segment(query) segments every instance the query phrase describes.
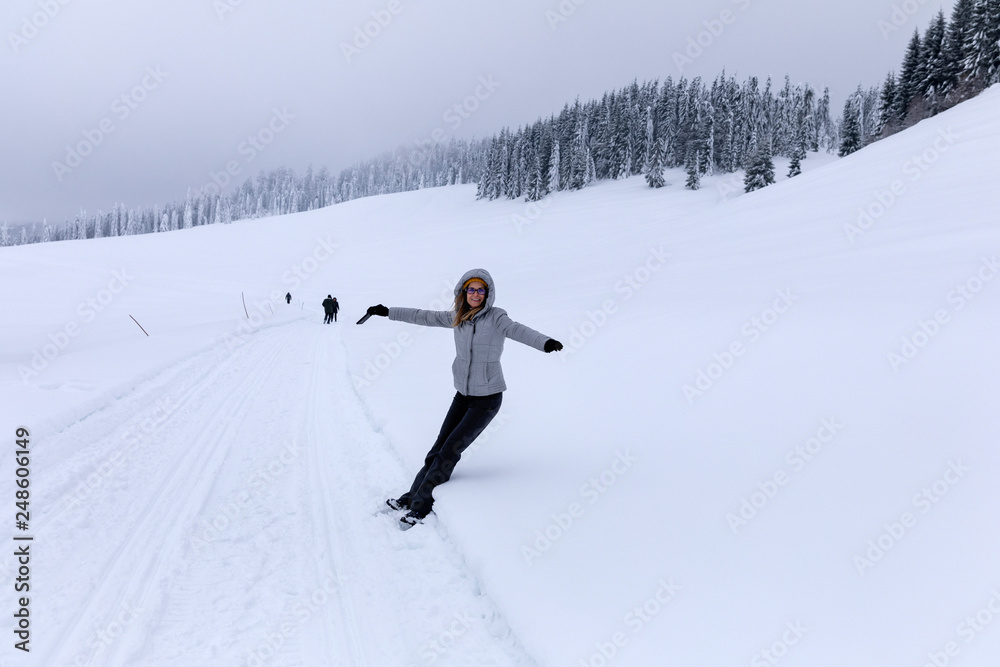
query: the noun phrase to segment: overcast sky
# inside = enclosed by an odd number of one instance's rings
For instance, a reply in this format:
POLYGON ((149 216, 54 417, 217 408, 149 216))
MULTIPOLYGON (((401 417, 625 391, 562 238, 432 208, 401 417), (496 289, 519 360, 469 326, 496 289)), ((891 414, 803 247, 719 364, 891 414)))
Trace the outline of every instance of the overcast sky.
POLYGON ((0 222, 63 221, 84 207, 90 214, 120 201, 131 207, 169 202, 222 177, 228 166, 238 182, 260 170, 286 165, 301 173, 309 163, 334 171, 398 146, 437 137, 480 137, 560 111, 566 101, 591 99, 631 81, 679 76, 713 78, 724 68, 740 80, 752 75, 810 83, 819 90, 829 86, 838 116, 844 97, 858 86, 879 84, 888 71, 897 69, 914 28, 923 32, 939 9, 950 15, 954 0, 936 3, 923 0, 713 0, 695 3, 676 0, 357 0, 353 2, 236 0, 5 0, 0 19, 4 37, 0 52, 3 130, 0 139, 0 222), (464 101, 471 112, 453 110, 464 101))

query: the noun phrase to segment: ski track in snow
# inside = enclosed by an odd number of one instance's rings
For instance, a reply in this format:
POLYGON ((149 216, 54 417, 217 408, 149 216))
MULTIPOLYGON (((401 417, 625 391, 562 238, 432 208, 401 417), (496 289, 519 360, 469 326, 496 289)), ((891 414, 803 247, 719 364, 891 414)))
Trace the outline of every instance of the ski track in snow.
POLYGON ((409 483, 393 445, 373 427, 366 408, 352 385, 338 328, 299 321, 255 333, 234 350, 221 345, 176 364, 118 401, 57 433, 38 455, 39 466, 52 471, 50 489, 38 504, 52 509, 38 520, 38 543, 53 545, 36 556, 39 575, 62 600, 53 613, 38 619, 42 665, 341 665, 383 667, 418 665, 535 665, 434 516, 408 532, 399 531, 396 513, 382 511, 384 499, 409 483))

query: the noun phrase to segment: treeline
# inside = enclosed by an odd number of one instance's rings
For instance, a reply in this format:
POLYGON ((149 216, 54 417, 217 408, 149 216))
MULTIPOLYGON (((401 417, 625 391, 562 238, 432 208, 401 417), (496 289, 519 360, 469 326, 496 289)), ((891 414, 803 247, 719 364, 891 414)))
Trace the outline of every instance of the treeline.
POLYGON ((63 225, 53 226, 46 222, 23 226, 12 231, 6 223, 0 225, 0 246, 59 240, 85 239, 161 232, 311 210, 362 197, 440 186, 476 182, 481 171, 485 142, 454 139, 447 144, 429 144, 403 148, 352 166, 333 177, 325 167, 316 172, 310 167, 302 177, 286 167, 259 173, 225 194, 212 182, 195 192, 189 191, 185 199, 162 206, 130 208, 118 203, 109 210, 88 214, 85 210, 63 225))
POLYGON ((687 186, 696 189, 702 175, 744 169, 754 160, 779 155, 804 158, 807 151, 828 150, 838 144, 838 130, 830 118, 828 89, 820 96, 808 85, 793 85, 786 75, 783 86, 775 91, 770 78, 762 86, 755 76, 740 83, 723 74, 708 85, 698 78, 637 83, 603 96, 602 100, 566 105, 559 114, 514 131, 504 130, 492 140, 477 196, 484 199, 523 198, 533 201, 560 190, 577 190, 597 180, 626 178, 643 173, 654 188, 663 184, 662 173, 665 168, 685 167, 688 174, 687 186))
POLYGON ((808 85, 792 86, 786 76, 782 89, 774 91, 769 78, 762 89, 755 77, 740 83, 721 75, 708 86, 699 79, 634 84, 595 101, 566 105, 560 114, 514 131, 505 129, 493 139, 476 196, 487 199, 522 198, 532 202, 554 191, 579 189, 596 180, 625 178, 643 173, 651 188, 665 185, 663 169, 683 167, 687 173, 686 188, 698 189, 701 175, 745 170, 744 186, 747 192, 774 183, 773 156, 790 157, 789 177, 797 175, 809 151, 834 150, 842 157, 974 96, 1000 80, 1000 0, 958 0, 949 23, 941 10, 922 37, 915 29, 898 76, 891 72, 882 84, 863 90, 861 86, 846 101, 841 119, 831 123, 828 90, 821 97, 808 85))
POLYGON ((878 138, 889 136, 973 97, 1000 80, 1000 0, 958 0, 948 21, 941 10, 922 35, 915 29, 907 48, 898 74, 890 72, 878 90, 877 100, 872 91, 863 94, 860 88, 846 101, 842 119, 840 155, 846 155, 864 146, 872 136, 870 128, 866 130, 866 123, 872 123, 872 109, 876 109, 874 136, 878 138))
POLYGON ((685 186, 696 190, 705 174, 745 171, 744 186, 749 191, 774 183, 773 156, 790 157, 789 177, 796 175, 808 153, 823 150, 846 155, 953 106, 1000 81, 1000 0, 958 0, 949 22, 940 11, 922 35, 915 29, 898 74, 889 72, 883 83, 864 90, 860 87, 846 100, 841 118, 832 122, 828 90, 820 94, 807 84, 792 85, 787 76, 780 88, 752 77, 741 82, 722 74, 709 84, 698 78, 634 83, 594 101, 567 103, 559 114, 512 131, 508 127, 489 139, 404 147, 331 175, 325 167, 314 173, 311 166, 302 177, 285 168, 260 173, 224 194, 215 183, 165 206, 134 208, 116 205, 109 211, 78 215, 64 225, 34 224, 12 229, 0 223, 0 246, 66 239, 95 238, 166 231, 311 210, 362 197, 454 184, 477 183, 477 199, 520 198, 533 202, 555 191, 580 189, 600 179, 620 179, 643 174, 651 188, 665 185, 664 169, 683 167, 687 175, 685 186))

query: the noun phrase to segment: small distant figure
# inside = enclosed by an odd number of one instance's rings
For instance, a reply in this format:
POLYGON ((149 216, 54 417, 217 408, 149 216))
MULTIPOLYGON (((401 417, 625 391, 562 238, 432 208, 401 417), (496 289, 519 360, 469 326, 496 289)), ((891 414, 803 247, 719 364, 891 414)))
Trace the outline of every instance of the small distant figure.
POLYGON ((286 295, 285 299, 287 304, 290 304, 292 298, 290 292, 288 293, 286 293, 286 295))
POLYGON ((337 313, 339 310, 339 305, 336 299, 328 294, 327 298, 322 302, 325 312, 325 318, 324 323, 328 323, 335 322, 337 313))

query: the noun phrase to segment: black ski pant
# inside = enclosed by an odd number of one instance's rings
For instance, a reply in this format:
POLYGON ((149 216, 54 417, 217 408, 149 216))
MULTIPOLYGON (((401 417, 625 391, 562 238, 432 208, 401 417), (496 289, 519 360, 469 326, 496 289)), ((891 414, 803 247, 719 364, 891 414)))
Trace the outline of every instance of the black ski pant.
POLYGON ((435 487, 449 480, 464 451, 483 431, 498 413, 502 402, 502 393, 478 397, 466 396, 460 393, 456 393, 436 441, 426 456, 423 468, 418 472, 409 491, 398 500, 421 518, 431 511, 433 503, 432 493, 435 487))
POLYGON ((325 316, 325 317, 324 323, 329 323, 334 320, 333 319, 334 317, 333 313, 327 312, 325 316))

